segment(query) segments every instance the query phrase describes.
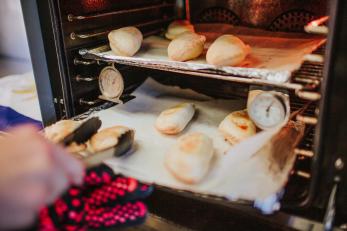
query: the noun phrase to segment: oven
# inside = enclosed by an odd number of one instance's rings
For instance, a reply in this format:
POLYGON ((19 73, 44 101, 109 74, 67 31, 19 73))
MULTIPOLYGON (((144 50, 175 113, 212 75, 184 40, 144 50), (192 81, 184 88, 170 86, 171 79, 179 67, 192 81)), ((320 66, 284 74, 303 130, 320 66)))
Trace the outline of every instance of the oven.
POLYGON ((48 125, 65 118, 84 118, 96 111, 103 110, 118 104, 111 100, 100 99, 98 76, 103 68, 114 65, 124 78, 124 90, 120 99, 125 103, 133 99, 132 94, 149 76, 163 84, 188 88, 216 98, 246 98, 251 87, 261 87, 284 90, 290 95, 292 110, 303 110, 295 117, 306 124, 305 136, 295 150, 297 158, 281 202, 281 210, 270 216, 262 215, 246 202, 227 202, 219 198, 208 198, 159 186, 148 202, 150 210, 159 220, 167 221, 175 227, 183 227, 200 230, 228 230, 235 226, 242 230, 270 230, 287 229, 318 230, 324 227, 328 230, 335 226, 347 230, 347 171, 345 166, 347 159, 346 131, 347 123, 346 91, 347 81, 345 67, 347 63, 347 3, 342 0, 309 0, 305 1, 291 0, 243 0, 130 0, 126 1, 108 0, 22 0, 22 4, 38 93, 44 125, 48 125), (180 70, 157 65, 104 59, 91 55, 91 51, 108 49, 107 35, 111 30, 126 26, 137 26, 145 37, 161 34, 165 31, 169 23, 176 19, 186 19, 195 24, 219 25, 224 24, 267 30, 269 36, 278 32, 300 33, 304 34, 312 33, 327 37, 327 42, 320 46, 307 56, 299 69, 292 73, 288 80, 280 83, 269 80, 211 70, 180 70))

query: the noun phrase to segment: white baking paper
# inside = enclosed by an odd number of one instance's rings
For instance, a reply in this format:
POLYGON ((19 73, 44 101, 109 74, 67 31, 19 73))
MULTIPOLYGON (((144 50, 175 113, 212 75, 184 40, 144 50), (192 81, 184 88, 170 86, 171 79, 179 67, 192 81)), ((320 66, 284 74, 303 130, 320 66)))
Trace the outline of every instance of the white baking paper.
POLYGON ((281 190, 288 175, 288 168, 283 173, 283 177, 278 181, 272 181, 271 177, 267 178, 266 161, 257 156, 254 160, 252 155, 278 131, 278 129, 260 133, 234 147, 226 142, 218 130, 219 123, 231 112, 244 109, 246 105, 245 100, 215 100, 189 90, 183 90, 176 87, 164 86, 149 78, 134 94, 137 98, 123 105, 119 105, 99 112, 95 115, 101 117, 103 128, 119 125, 124 125, 136 130, 135 145, 133 150, 126 156, 105 161, 115 172, 139 179, 141 181, 193 192, 226 197, 235 200, 240 198, 252 200, 263 199, 281 190), (163 164, 166 153, 176 142, 179 136, 194 131, 202 132, 212 138, 215 150, 215 157, 208 174, 201 183, 194 185, 189 185, 182 183, 172 176, 163 164), (180 135, 164 135, 158 132, 154 126, 156 120, 161 111, 183 102, 191 102, 196 105, 197 113, 187 128, 180 135))
POLYGON ((208 70, 221 71, 228 74, 236 76, 262 79, 280 83, 288 82, 292 74, 295 70, 299 69, 304 60, 304 56, 311 53, 326 41, 324 38, 311 35, 293 33, 273 32, 250 28, 242 27, 234 27, 230 25, 222 24, 200 24, 195 26, 197 33, 205 35, 207 38, 204 54, 197 59, 185 62, 171 61, 167 55, 167 47, 171 41, 159 36, 151 36, 145 39, 139 52, 134 57, 127 57, 117 56, 111 51, 90 50, 89 53, 108 60, 136 66, 147 66, 153 68, 162 68, 189 71, 204 71, 208 70), (222 34, 232 34, 237 36, 252 48, 250 55, 238 66, 234 67, 229 67, 225 66, 219 67, 212 65, 206 63, 205 55, 208 48, 214 40, 222 34))

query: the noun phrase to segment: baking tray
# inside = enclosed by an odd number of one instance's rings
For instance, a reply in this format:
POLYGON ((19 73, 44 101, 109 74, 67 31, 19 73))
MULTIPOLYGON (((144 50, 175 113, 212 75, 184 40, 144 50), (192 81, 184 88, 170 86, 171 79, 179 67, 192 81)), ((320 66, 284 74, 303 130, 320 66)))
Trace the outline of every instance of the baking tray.
POLYGON ((289 158, 286 166, 280 173, 273 175, 264 170, 264 166, 268 166, 268 158, 252 157, 253 153, 270 139, 278 130, 273 130, 265 132, 261 132, 250 138, 241 145, 232 147, 218 131, 218 124, 231 112, 244 109, 246 105, 245 100, 216 100, 189 90, 165 86, 158 83, 149 78, 143 85, 134 92, 136 98, 126 104, 113 107, 93 114, 102 120, 103 128, 119 125, 126 126, 135 129, 135 145, 133 151, 124 157, 110 159, 105 162, 117 173, 136 178, 143 182, 152 183, 170 188, 208 195, 227 198, 231 200, 263 200, 281 190, 287 180, 295 158, 289 158), (196 131, 203 132, 213 140, 215 151, 215 158, 209 173, 200 184, 187 185, 174 178, 164 166, 164 160, 167 150, 176 143, 178 137, 184 134, 196 131), (197 112, 195 118, 181 134, 170 136, 159 133, 154 127, 155 121, 161 111, 182 102, 190 102, 196 104, 197 112), (245 169, 238 169, 238 166, 244 166, 245 169), (234 179, 232 183, 227 180, 234 179), (253 172, 258 171, 258 176, 253 172))
MULTIPOLYGON (((310 54, 327 41, 322 36, 293 33, 274 32, 244 27, 234 27, 230 25, 222 24, 199 24, 194 26, 197 32, 206 36, 207 40, 204 53, 197 59, 185 62, 171 61, 167 56, 167 47, 170 41, 161 36, 151 36, 144 39, 141 49, 134 57, 128 57, 116 56, 107 45, 91 49, 83 49, 79 52, 84 58, 100 60, 122 64, 174 72, 193 74, 199 73, 206 77, 217 78, 227 80, 235 80, 229 77, 239 77, 238 81, 242 83, 242 79, 253 79, 278 84, 290 83, 292 73, 300 68, 307 54, 310 54), (245 43, 250 45, 252 49, 251 53, 239 66, 233 67, 219 67, 205 63, 205 55, 208 48, 215 39, 222 34, 232 34, 241 38, 245 43)), ((293 84, 293 86, 289 85, 288 88, 297 89, 301 87, 293 84)))

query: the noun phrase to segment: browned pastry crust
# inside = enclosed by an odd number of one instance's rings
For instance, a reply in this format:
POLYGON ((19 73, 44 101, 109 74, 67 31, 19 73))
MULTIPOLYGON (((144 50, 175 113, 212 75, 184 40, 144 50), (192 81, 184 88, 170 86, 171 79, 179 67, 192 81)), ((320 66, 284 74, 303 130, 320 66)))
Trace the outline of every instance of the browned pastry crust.
POLYGON ((243 110, 245 111, 236 111, 230 114, 221 122, 219 126, 219 130, 223 135, 227 141, 234 145, 247 138, 255 134, 256 134, 256 127, 252 120, 248 117, 247 111, 243 110))
POLYGON ((212 140, 207 136, 202 133, 194 132, 183 136, 179 138, 176 144, 171 148, 167 154, 165 161, 165 166, 174 177, 183 182, 189 184, 194 184, 198 183, 202 180, 209 170, 211 161, 213 157, 214 149, 212 140))
POLYGON ((51 141, 55 143, 58 143, 64 138, 68 135, 72 133, 80 124, 78 121, 68 120, 61 120, 56 123, 49 126, 44 129, 44 136, 51 141))
POLYGON ((115 146, 118 144, 120 136, 125 133, 131 131, 131 129, 127 127, 123 126, 116 126, 108 128, 102 130, 93 136, 90 140, 90 148, 92 152, 97 152, 101 151, 106 150, 115 146))
POLYGON ((164 134, 170 135, 174 135, 177 134, 183 130, 187 125, 193 117, 195 112, 195 108, 193 104, 189 103, 183 103, 163 111, 156 120, 155 127, 158 131, 164 134))
POLYGON ((245 45, 243 41, 237 37, 232 35, 222 35, 213 42, 209 48, 206 55, 206 59, 207 63, 218 66, 235 66, 240 64, 246 57, 250 52, 251 48, 247 45, 245 45))
POLYGON ((143 36, 140 30, 135 27, 124 27, 119 29, 111 31, 108 35, 108 37, 110 44, 111 49, 116 55, 130 57, 134 55, 140 48, 143 40, 143 36))
POLYGON ((206 41, 206 37, 202 35, 200 35, 190 32, 185 32, 177 37, 176 39, 172 40, 168 47, 168 56, 171 60, 176 61, 186 61, 194 59, 201 55, 203 53, 205 41, 206 41))
POLYGON ((179 20, 172 22, 168 27, 167 31, 165 35, 166 38, 172 40, 176 38, 183 33, 188 32, 195 32, 194 27, 189 21, 185 20, 179 20))
POLYGON ((70 144, 67 148, 67 151, 71 153, 76 153, 81 152, 86 150, 87 146, 87 145, 83 143, 84 144, 78 144, 74 142, 75 143, 70 144))

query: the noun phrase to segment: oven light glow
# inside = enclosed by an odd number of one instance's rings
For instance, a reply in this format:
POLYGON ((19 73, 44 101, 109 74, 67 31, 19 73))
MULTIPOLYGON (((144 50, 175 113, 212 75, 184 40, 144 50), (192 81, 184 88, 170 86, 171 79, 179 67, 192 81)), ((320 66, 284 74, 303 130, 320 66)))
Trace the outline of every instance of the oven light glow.
POLYGON ((83 6, 85 10, 100 10, 105 9, 105 6, 106 8, 109 2, 108 0, 82 0, 82 6, 83 6))
POLYGON ((325 16, 323 17, 322 17, 313 21, 312 21, 305 26, 305 28, 304 28, 307 33, 322 34, 327 35, 329 31, 327 26, 323 25, 321 24, 323 24, 329 20, 329 16, 325 16))
POLYGON ((323 17, 322 17, 313 21, 312 21, 307 25, 310 26, 316 27, 326 22, 327 20, 328 22, 329 16, 325 16, 323 17))

